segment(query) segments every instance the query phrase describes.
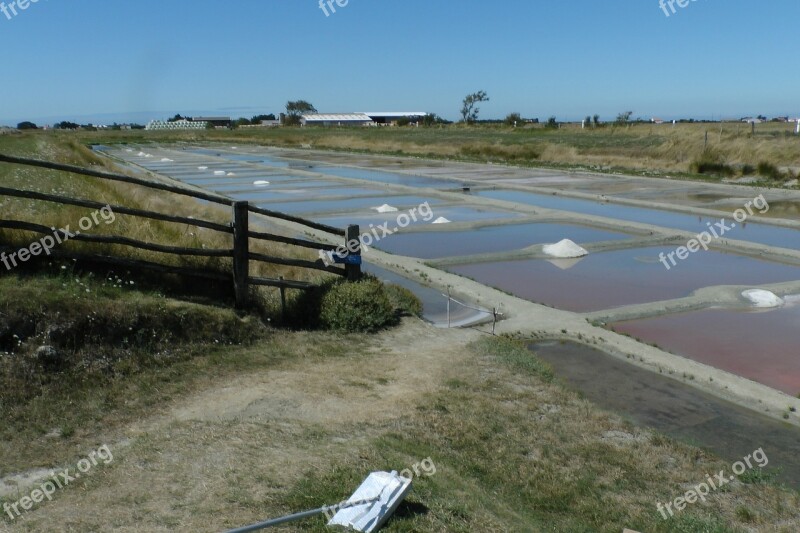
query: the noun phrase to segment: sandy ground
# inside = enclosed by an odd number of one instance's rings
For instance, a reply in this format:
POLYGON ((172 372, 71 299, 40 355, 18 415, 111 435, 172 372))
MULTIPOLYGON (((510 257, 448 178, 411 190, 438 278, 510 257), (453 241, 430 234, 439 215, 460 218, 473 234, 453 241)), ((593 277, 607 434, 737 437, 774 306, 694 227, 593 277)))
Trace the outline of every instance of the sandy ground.
MULTIPOLYGON (((179 399, 162 415, 136 423, 126 430, 123 440, 108 444, 114 455, 114 469, 92 471, 84 486, 59 493, 57 500, 43 504, 16 521, 14 531, 155 531, 198 530, 176 505, 201 506, 231 518, 231 502, 244 505, 256 499, 269 499, 271 494, 284 493, 310 469, 327 468, 338 455, 345 454, 408 417, 426 394, 440 388, 451 371, 471 356, 465 346, 482 334, 472 330, 440 330, 417 319, 406 319, 401 326, 381 335, 370 350, 354 357, 325 358, 285 362, 276 368, 241 376, 235 383, 220 380, 197 393, 179 399), (242 470, 256 469, 265 480, 256 493, 237 494, 238 481, 229 477, 242 470), (320 440, 314 427, 335 433, 333 440, 320 440), (99 511, 92 517, 85 513, 94 506, 99 511), (230 501, 219 501, 218 496, 225 494, 230 501)), ((249 523, 250 515, 239 524, 205 523, 202 530, 217 530, 249 523)))

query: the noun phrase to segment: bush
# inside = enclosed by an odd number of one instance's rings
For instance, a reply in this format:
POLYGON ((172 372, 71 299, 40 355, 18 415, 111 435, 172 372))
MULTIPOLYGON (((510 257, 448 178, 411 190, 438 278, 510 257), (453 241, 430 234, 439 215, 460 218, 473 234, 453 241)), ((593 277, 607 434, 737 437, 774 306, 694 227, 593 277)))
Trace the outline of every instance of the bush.
POLYGON ((339 282, 332 285, 322 297, 320 308, 320 323, 323 327, 334 330, 346 332, 374 332, 398 322, 398 316, 382 282, 373 278, 367 278, 353 283, 339 282))
POLYGON ((736 173, 733 168, 725 163, 720 155, 709 149, 705 149, 701 155, 692 162, 691 168, 695 173, 724 176, 732 176, 736 173))
POLYGON ((778 181, 784 179, 786 176, 774 165, 770 163, 762 161, 758 164, 757 171, 759 176, 767 178, 778 181))
POLYGON ((388 297, 396 312, 402 315, 418 317, 422 315, 423 307, 421 301, 409 290, 401 286, 394 284, 389 284, 384 286, 388 297))

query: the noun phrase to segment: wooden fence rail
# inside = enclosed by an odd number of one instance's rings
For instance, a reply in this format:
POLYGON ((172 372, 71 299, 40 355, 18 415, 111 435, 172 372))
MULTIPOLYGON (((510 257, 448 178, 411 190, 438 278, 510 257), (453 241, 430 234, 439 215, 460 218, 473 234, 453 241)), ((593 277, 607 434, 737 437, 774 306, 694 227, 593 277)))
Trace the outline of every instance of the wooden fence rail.
MULTIPOLYGON (((81 233, 67 234, 64 230, 19 220, 0 220, 0 228, 11 229, 61 237, 64 241, 71 240, 123 246, 160 253, 191 257, 213 257, 232 258, 232 273, 226 273, 109 256, 104 254, 89 254, 60 250, 51 250, 48 255, 58 257, 105 263, 215 280, 232 281, 238 308, 247 307, 249 286, 267 286, 281 288, 281 302, 285 302, 285 288, 307 290, 315 287, 311 283, 299 281, 249 276, 250 261, 324 271, 356 280, 361 277, 360 246, 356 247, 343 268, 327 265, 321 260, 314 261, 270 256, 250 251, 249 239, 280 243, 303 248, 330 252, 339 248, 334 245, 250 230, 250 213, 300 224, 307 227, 346 237, 345 246, 361 235, 358 226, 350 226, 345 230, 250 205, 248 202, 238 202, 225 197, 180 187, 107 172, 39 160, 0 155, 0 163, 31 166, 142 186, 231 207, 233 211, 232 222, 228 225, 216 222, 160 213, 124 206, 107 204, 93 200, 1 187, 0 195, 96 209, 108 208, 115 213, 197 227, 232 235, 234 246, 230 249, 202 249, 162 245, 119 236, 81 233)), ((9 247, 0 247, 2 251, 14 252, 9 247)))

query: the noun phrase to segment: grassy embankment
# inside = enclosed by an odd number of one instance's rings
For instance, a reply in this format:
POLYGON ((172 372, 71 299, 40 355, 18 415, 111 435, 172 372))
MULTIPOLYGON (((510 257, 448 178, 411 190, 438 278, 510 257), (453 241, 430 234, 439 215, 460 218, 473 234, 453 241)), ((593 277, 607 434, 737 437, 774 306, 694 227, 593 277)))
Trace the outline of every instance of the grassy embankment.
POLYGON ((90 142, 166 142, 175 141, 198 142, 238 142, 290 147, 310 145, 314 148, 510 164, 567 168, 710 180, 744 174, 760 177, 765 184, 777 185, 796 177, 800 163, 800 136, 792 134, 793 124, 768 123, 757 125, 755 137, 750 135, 750 125, 737 123, 663 125, 637 124, 580 130, 580 126, 566 125, 557 130, 537 126, 521 128, 502 126, 464 126, 381 128, 294 128, 219 130, 191 132, 78 132, 74 136, 90 142), (708 131, 708 145, 704 142, 708 131))
MULTIPOLYGON (((56 465, 70 456, 75 445, 121 425, 165 400, 191 381, 191 375, 174 383, 182 363, 198 355, 219 351, 221 346, 267 342, 276 332, 271 326, 281 319, 278 289, 253 289, 256 304, 250 314, 240 317, 218 299, 230 287, 190 286, 176 277, 39 257, 9 270, 0 265, 0 410, 5 418, 0 430, 0 477, 38 464, 45 457, 56 465)), ((172 214, 180 214, 224 223, 230 215, 226 209, 202 204, 191 199, 137 187, 53 171, 4 164, 0 166, 0 185, 9 187, 87 199, 172 214)), ((88 233, 118 235, 148 242, 198 248, 231 248, 230 235, 116 214, 116 218, 98 218, 99 224, 88 233)), ((68 135, 34 135, 0 136, 0 152, 118 171, 68 135)), ((2 217, 60 228, 70 225, 74 232, 78 221, 93 210, 45 202, 2 197, 2 217)), ((223 271, 229 259, 184 258, 123 247, 70 241, 57 248, 223 271)), ((325 306, 316 292, 311 297, 289 290, 288 326, 311 327, 325 306)), ((252 263, 250 274, 314 282, 329 288, 332 275, 291 267, 252 263)), ((389 321, 396 308, 413 311, 414 300, 401 290, 391 290, 370 326, 374 330, 389 321)), ((254 243, 253 250, 270 256, 316 259, 312 250, 262 242, 254 243)), ((16 249, 25 247, 42 236, 17 230, 0 230, 0 244, 16 249)), ((342 319, 340 314, 328 312, 331 320, 342 319)))

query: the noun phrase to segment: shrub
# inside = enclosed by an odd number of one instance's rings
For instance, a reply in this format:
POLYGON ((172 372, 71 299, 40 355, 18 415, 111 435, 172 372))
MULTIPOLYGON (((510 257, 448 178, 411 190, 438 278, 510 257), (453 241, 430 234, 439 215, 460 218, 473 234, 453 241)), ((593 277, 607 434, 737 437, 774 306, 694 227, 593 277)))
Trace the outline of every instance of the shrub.
POLYGON ((332 285, 325 293, 322 298, 320 308, 320 323, 324 328, 347 332, 375 332, 383 328, 397 323, 398 317, 382 282, 373 278, 367 278, 360 281, 351 283, 339 282, 332 285))
POLYGON ((761 161, 763 162, 759 162, 757 169, 758 175, 773 180, 781 180, 785 178, 784 174, 774 165, 768 162, 761 161))
POLYGON ((416 316, 418 317, 422 315, 423 307, 421 301, 409 290, 399 285, 393 284, 387 284, 384 288, 391 303, 398 314, 405 315, 416 316))
POLYGON ((733 168, 725 163, 720 155, 709 149, 705 149, 701 155, 692 162, 691 169, 695 172, 701 174, 705 174, 725 176, 733 176, 735 172, 733 168))

